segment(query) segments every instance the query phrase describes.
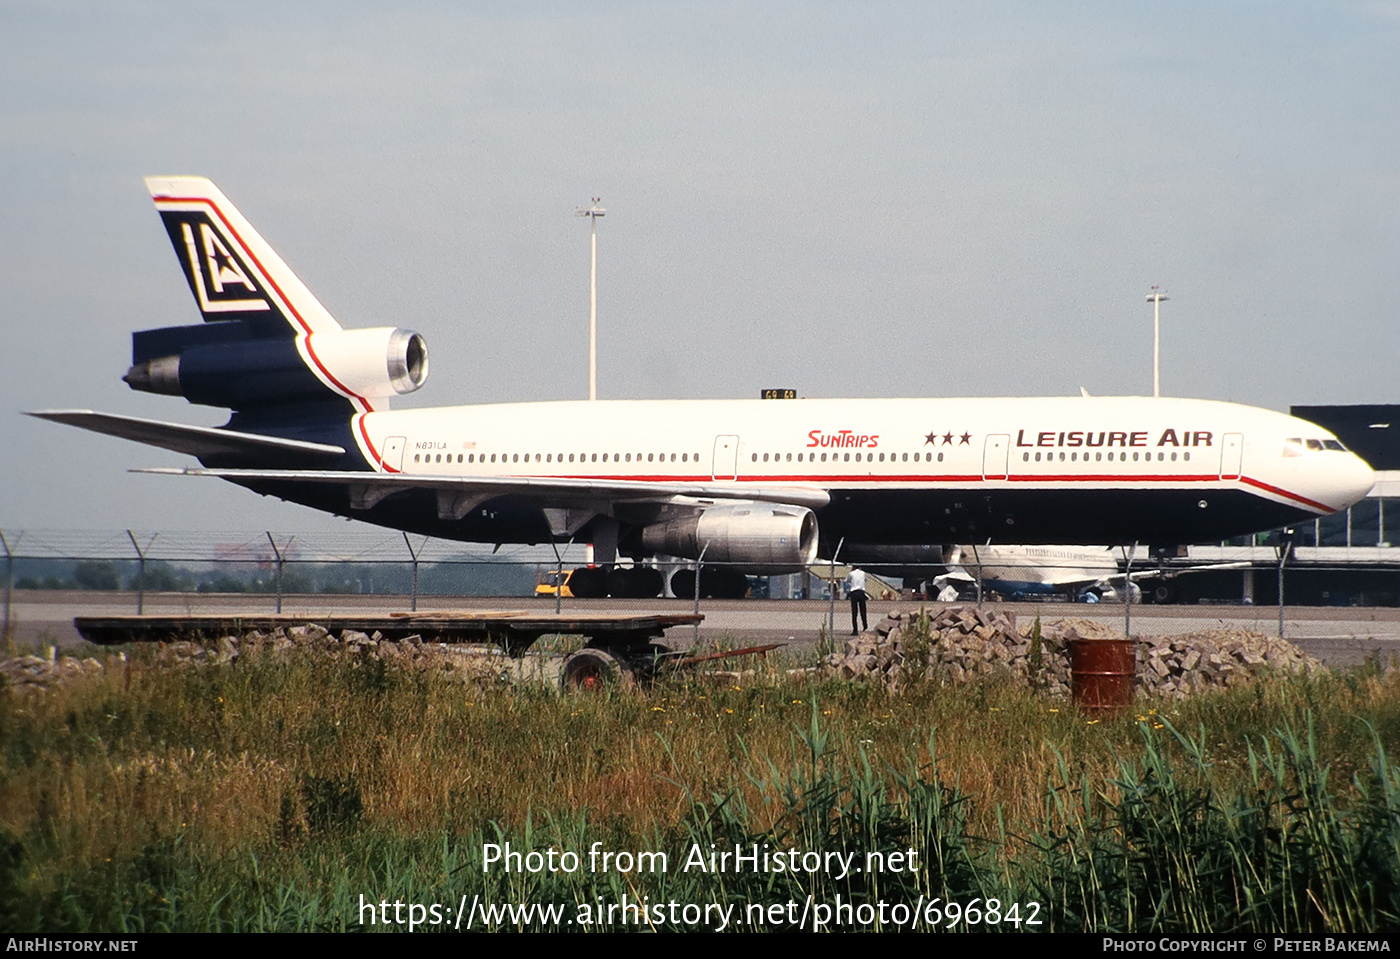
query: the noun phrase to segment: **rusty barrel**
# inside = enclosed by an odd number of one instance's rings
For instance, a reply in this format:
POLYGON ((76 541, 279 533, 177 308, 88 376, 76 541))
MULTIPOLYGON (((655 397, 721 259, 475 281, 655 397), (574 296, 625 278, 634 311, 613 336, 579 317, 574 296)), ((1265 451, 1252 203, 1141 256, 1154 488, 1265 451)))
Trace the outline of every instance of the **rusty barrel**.
POLYGON ((1070 651, 1073 698, 1084 711, 1095 714, 1116 712, 1125 708, 1133 702, 1136 670, 1134 644, 1130 639, 1100 639, 1077 637, 1070 641, 1070 651))

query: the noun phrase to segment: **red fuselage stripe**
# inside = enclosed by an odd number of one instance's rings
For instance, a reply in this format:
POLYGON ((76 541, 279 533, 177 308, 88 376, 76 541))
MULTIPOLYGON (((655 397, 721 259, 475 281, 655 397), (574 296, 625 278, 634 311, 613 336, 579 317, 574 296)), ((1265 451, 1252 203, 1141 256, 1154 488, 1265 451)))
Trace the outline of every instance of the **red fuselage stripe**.
MULTIPOLYGON (((877 476, 868 474, 818 475, 800 474, 745 476, 737 480, 706 475, 626 474, 532 474, 514 473, 517 477, 543 480, 566 479, 603 481, 675 483, 717 483, 734 482, 738 485, 758 483, 800 483, 827 489, 840 484, 860 484, 866 486, 879 486, 901 483, 915 483, 923 485, 981 483, 989 480, 980 475, 915 475, 877 476)), ((990 477, 991 481, 1062 483, 1113 483, 1122 484, 1145 483, 1161 484, 1178 483, 1232 482, 1210 474, 1176 475, 1156 474, 1131 476, 1096 474, 1087 476, 1073 475, 990 477)), ((1334 512, 1329 506, 1303 496, 1246 476, 1239 481, 1269 493, 1289 499, 1323 513, 1334 512)), ((462 477, 470 480, 470 473, 462 477)))
POLYGON ((1325 514, 1335 511, 1332 507, 1280 488, 1246 476, 1241 476, 1239 481, 1271 493, 1293 500, 1325 514))

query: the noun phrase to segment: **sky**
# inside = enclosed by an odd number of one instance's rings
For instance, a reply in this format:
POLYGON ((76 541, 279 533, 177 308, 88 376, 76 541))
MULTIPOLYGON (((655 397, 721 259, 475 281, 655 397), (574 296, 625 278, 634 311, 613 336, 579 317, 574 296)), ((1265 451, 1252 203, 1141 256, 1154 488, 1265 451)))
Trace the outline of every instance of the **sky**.
POLYGON ((157 173, 210 176, 345 327, 403 326, 423 333, 433 356, 429 384, 396 407, 580 398, 587 396, 588 223, 574 212, 599 196, 599 398, 735 398, 775 385, 822 397, 1150 394, 1153 284, 1163 286, 1162 392, 1261 405, 1400 402, 1394 374, 1400 347, 1400 2, 730 3, 104 3, 0 1, 0 432, 0 529, 330 530, 346 523, 211 480, 128 474, 132 467, 193 465, 183 456, 20 416, 25 409, 83 408, 216 426, 226 413, 126 388, 132 330, 199 322, 198 313, 140 178, 157 173))

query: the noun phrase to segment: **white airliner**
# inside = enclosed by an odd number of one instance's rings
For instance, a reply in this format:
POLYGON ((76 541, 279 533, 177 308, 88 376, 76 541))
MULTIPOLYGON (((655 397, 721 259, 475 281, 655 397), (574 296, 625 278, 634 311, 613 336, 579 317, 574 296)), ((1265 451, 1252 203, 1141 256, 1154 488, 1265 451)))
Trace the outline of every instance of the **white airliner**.
MULTIPOLYGON (((1122 601, 1124 582, 1129 582, 1134 603, 1141 599, 1141 581, 1203 571, 1246 568, 1250 563, 1220 563, 1166 571, 1142 550, 1104 548, 1061 544, 1038 546, 1010 545, 958 545, 945 550, 943 558, 948 571, 931 579, 940 598, 948 587, 956 592, 981 584, 981 589, 1014 599, 1039 595, 1057 595, 1089 601, 1122 601), (1132 573, 1120 568, 1119 559, 1134 559, 1132 573)), ((1157 600, 1168 602, 1173 591, 1169 583, 1161 583, 1157 591, 1157 600)))
MULTIPOLYGON (((428 373, 427 345, 418 333, 394 328, 343 330, 211 181, 197 177, 154 177, 146 181, 205 322, 134 333, 130 387, 232 410, 225 427, 205 428, 82 410, 41 411, 33 415, 190 454, 203 468, 149 471, 224 478, 252 490, 384 526, 459 540, 493 543, 591 542, 605 571, 618 556, 698 558, 748 571, 788 572, 839 549, 840 562, 871 564, 928 561, 941 543, 1174 544, 1215 540, 1315 518, 1355 503, 1373 486, 1371 469, 1322 428, 1277 412, 1206 400, 1139 398, 860 399, 546 402, 389 411, 389 398, 421 387, 428 373)), ((639 565, 598 583, 595 591, 659 593, 660 575, 639 565)))

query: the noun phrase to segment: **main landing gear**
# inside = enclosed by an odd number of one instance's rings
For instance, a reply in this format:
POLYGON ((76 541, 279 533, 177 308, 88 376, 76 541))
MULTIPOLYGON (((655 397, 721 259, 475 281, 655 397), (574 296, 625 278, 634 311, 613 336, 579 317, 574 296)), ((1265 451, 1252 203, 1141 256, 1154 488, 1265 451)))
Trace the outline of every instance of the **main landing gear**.
MULTIPOLYGON (((746 597, 750 589, 747 577, 740 573, 731 569, 707 567, 700 571, 700 597, 718 599, 741 599, 746 597)), ((671 578, 671 591, 677 598, 684 599, 694 597, 696 593, 696 570, 683 569, 676 572, 671 578)))
MULTIPOLYGON (((601 598, 605 597, 638 599, 653 598, 662 594, 665 581, 661 571, 652 567, 596 567, 573 568, 567 579, 567 587, 572 596, 579 598, 601 598)), ((725 599, 741 599, 746 597, 750 588, 747 576, 734 570, 707 566, 700 574, 700 598, 725 599)), ((673 574, 670 581, 671 593, 678 599, 689 599, 696 595, 696 571, 683 568, 673 574)))
POLYGON ((650 567, 614 567, 610 569, 600 566, 575 568, 568 580, 568 588, 576 598, 599 598, 610 596, 617 598, 651 598, 659 596, 663 592, 664 580, 660 571, 650 567))

